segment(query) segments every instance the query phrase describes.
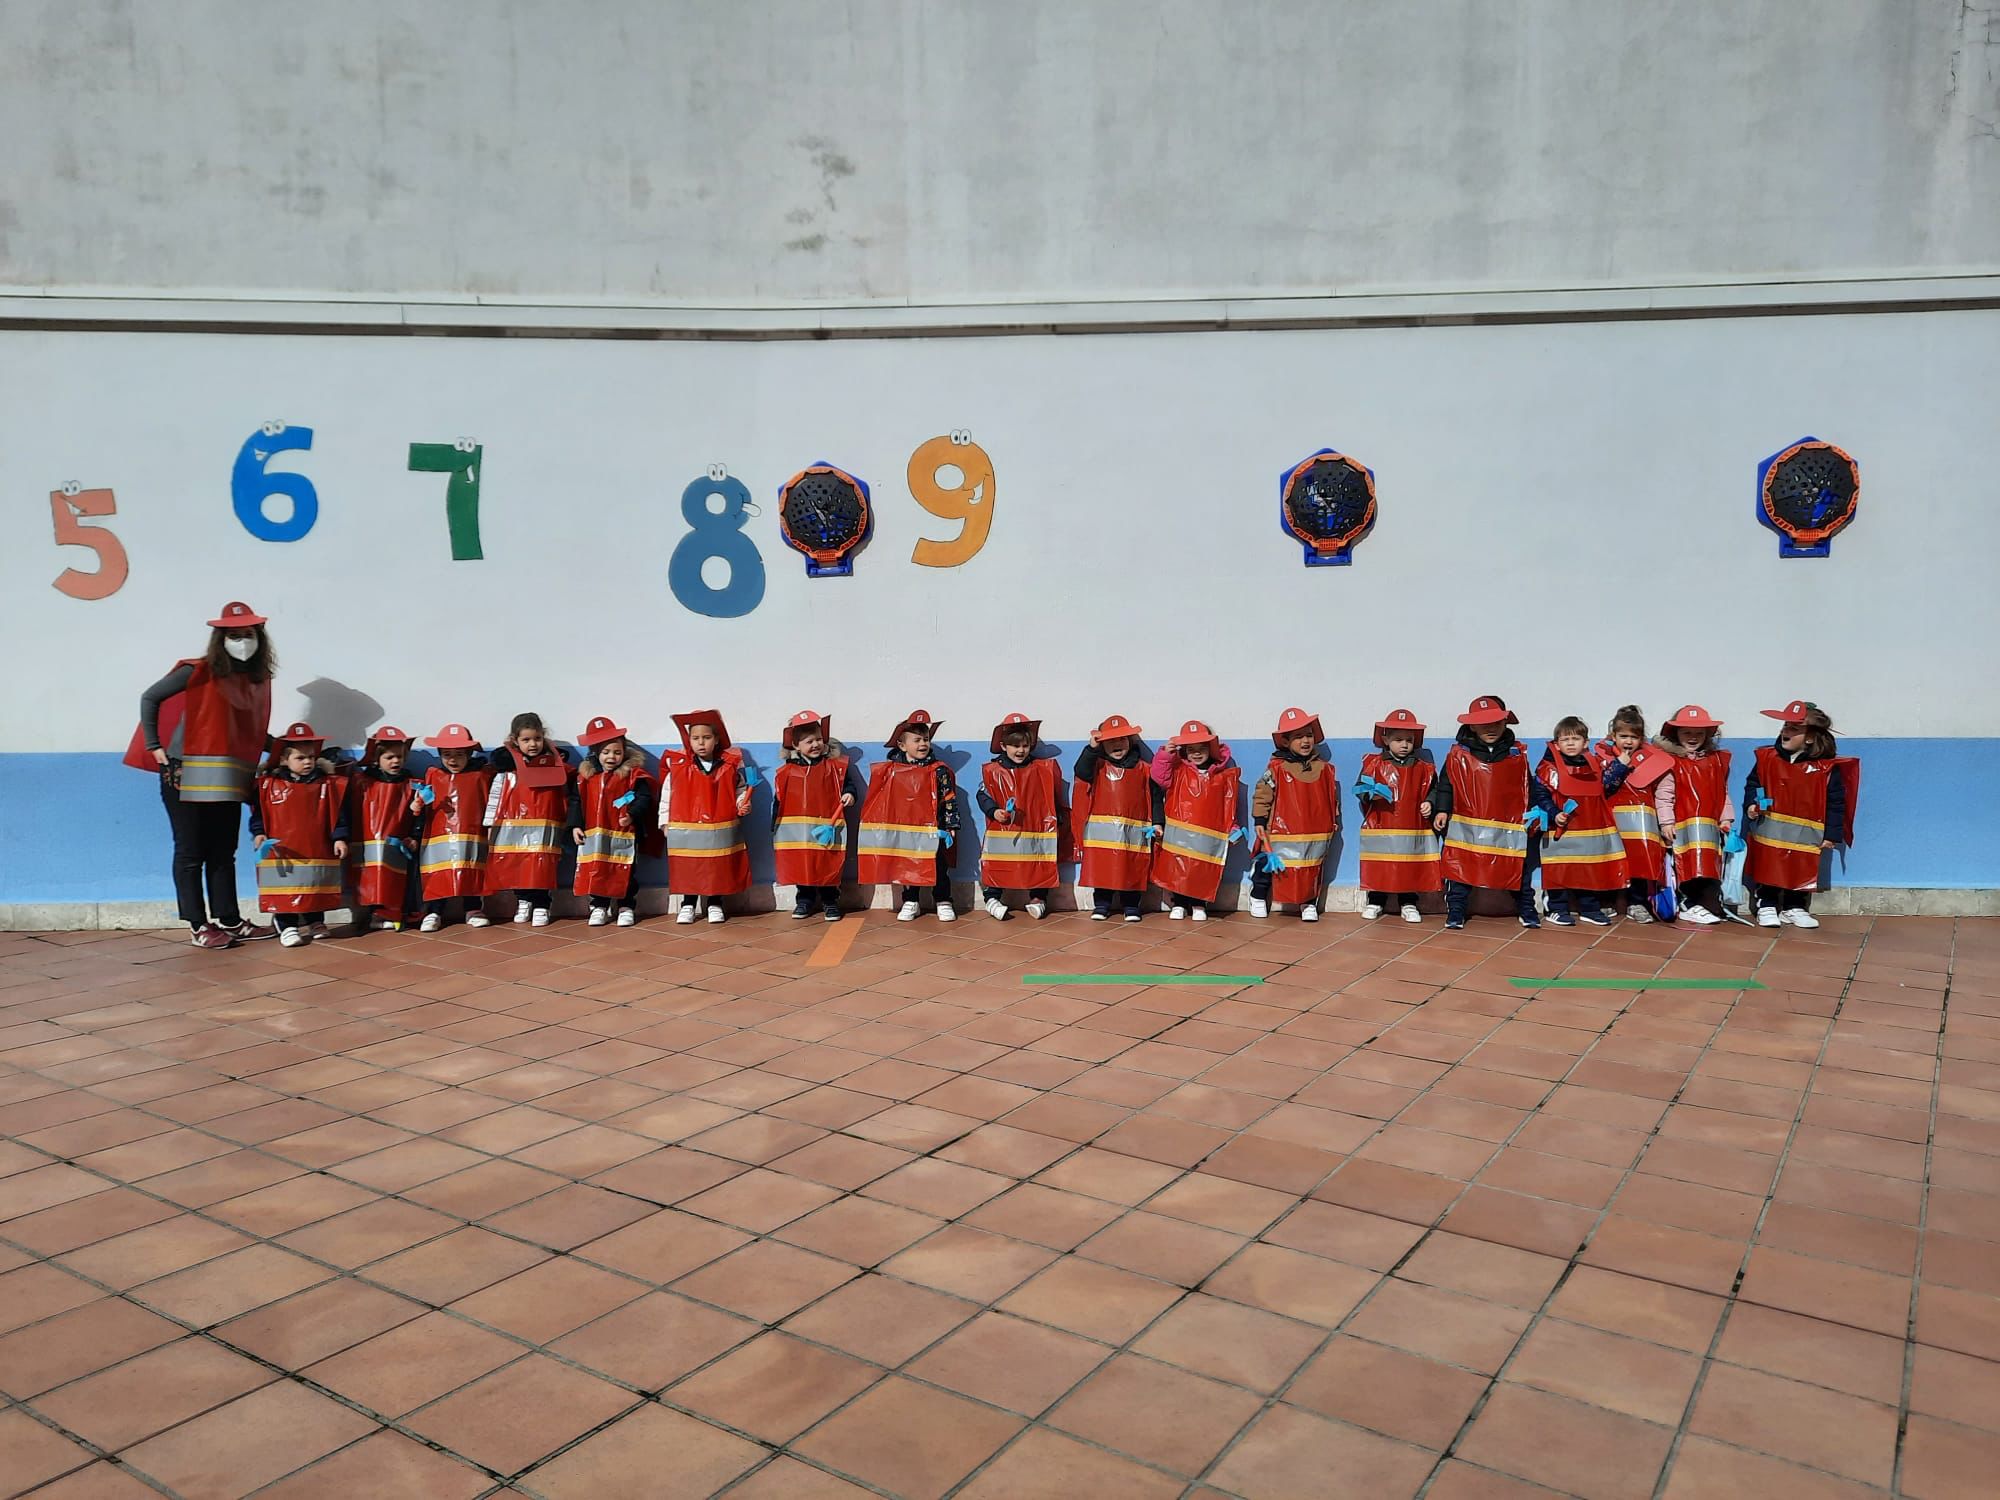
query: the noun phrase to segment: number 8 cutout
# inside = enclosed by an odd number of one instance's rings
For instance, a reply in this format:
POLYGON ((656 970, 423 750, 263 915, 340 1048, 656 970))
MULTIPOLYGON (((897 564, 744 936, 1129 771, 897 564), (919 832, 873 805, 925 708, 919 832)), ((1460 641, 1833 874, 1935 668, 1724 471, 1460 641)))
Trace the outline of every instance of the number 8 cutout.
POLYGON ((765 590, 765 567, 754 541, 743 530, 746 520, 756 512, 746 485, 727 474, 726 466, 710 465, 705 476, 690 482, 681 495, 681 511, 690 528, 670 557, 668 582, 675 599, 692 612, 715 618, 736 618, 750 613, 761 603, 765 590), (722 587, 711 586, 703 576, 703 563, 710 558, 720 558, 728 565, 729 579, 722 587), (711 508, 711 499, 723 501, 720 511, 711 508))
POLYGON ((964 428, 922 442, 910 458, 906 479, 913 497, 922 508, 943 519, 963 522, 959 536, 941 542, 921 537, 915 544, 911 561, 924 567, 943 568, 961 566, 979 552, 988 540, 992 523, 996 482, 991 459, 964 428), (938 474, 943 467, 956 468, 961 478, 955 486, 940 484, 938 474))

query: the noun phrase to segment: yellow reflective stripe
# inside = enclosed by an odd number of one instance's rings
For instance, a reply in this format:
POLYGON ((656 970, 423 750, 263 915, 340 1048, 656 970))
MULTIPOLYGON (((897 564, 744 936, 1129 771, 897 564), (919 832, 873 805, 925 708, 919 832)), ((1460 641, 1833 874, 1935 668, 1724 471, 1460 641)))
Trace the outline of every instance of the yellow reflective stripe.
POLYGON ((1522 822, 1510 822, 1502 820, 1492 820, 1476 818, 1454 812, 1450 818, 1451 822, 1470 826, 1491 828, 1513 832, 1519 832, 1523 830, 1522 822))

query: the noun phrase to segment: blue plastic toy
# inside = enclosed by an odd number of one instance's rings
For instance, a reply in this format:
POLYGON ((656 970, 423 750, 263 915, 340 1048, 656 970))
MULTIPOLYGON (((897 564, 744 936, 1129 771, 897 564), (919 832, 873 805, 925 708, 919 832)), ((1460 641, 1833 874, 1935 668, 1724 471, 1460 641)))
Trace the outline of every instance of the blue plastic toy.
POLYGON ((813 842, 824 847, 831 847, 839 839, 839 831, 836 825, 829 823, 814 826, 809 835, 813 842))
POLYGON ((1549 817, 1546 811, 1537 805, 1528 810, 1523 823, 1524 830, 1531 832, 1546 832, 1550 825, 1549 817))
POLYGON ((1357 778, 1354 788, 1357 793, 1387 802, 1394 803, 1396 794, 1393 789, 1373 778, 1364 775, 1357 778))
POLYGON ((1266 850, 1253 855, 1252 870, 1258 872, 1277 872, 1288 868, 1288 862, 1274 852, 1266 850))
POLYGON ((741 764, 747 786, 754 787, 765 782, 765 777, 759 768, 747 760, 741 764))
POLYGON ((631 805, 636 800, 636 789, 627 792, 614 800, 613 806, 622 809, 631 805))
POLYGON ((1234 844, 1242 841, 1245 836, 1245 828, 1238 826, 1232 830, 1228 836, 1228 842, 1234 844))
POLYGON ((1005 812, 1010 819, 1015 815, 1016 809, 1016 798, 1010 797, 1007 802, 1005 808, 1005 812))
POLYGON ((939 832, 941 845, 947 848, 952 847, 954 842, 954 832, 949 829, 940 829, 939 832))
POLYGON ((426 783, 419 783, 415 789, 416 796, 427 805, 434 803, 436 794, 434 787, 426 783))
POLYGON ((280 853, 281 845, 275 840, 267 840, 260 858, 276 861, 282 857, 280 853))

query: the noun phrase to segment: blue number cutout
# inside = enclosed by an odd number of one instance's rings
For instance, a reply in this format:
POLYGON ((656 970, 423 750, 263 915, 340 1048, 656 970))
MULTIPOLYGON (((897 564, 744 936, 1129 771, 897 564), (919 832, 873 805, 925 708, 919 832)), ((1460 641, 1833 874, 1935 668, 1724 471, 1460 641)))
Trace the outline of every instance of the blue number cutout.
POLYGON ((752 612, 760 603, 765 593, 765 567, 755 543, 742 529, 753 509, 748 488, 717 465, 684 488, 680 506, 690 529, 671 554, 668 581, 673 596, 690 611, 714 618, 736 618, 752 612), (713 588, 702 578, 702 564, 709 557, 719 557, 729 565, 729 581, 721 588, 713 588), (720 513, 709 510, 710 497, 720 497, 725 503, 720 513))
POLYGON ((268 542, 292 543, 304 537, 315 525, 320 507, 316 490, 306 475, 289 472, 267 473, 265 467, 276 453, 311 449, 314 435, 311 428, 289 426, 282 422, 267 422, 244 442, 236 457, 231 477, 232 504, 239 521, 252 536, 268 542), (272 496, 286 496, 293 502, 289 519, 277 522, 265 512, 264 505, 272 496))

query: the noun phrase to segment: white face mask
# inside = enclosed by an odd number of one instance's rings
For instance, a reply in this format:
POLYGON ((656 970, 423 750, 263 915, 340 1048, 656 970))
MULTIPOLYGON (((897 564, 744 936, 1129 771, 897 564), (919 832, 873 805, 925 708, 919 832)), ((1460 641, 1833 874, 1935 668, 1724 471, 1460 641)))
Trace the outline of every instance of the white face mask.
POLYGON ((223 644, 227 654, 238 662, 248 662, 257 655, 259 643, 255 636, 226 638, 223 644))

